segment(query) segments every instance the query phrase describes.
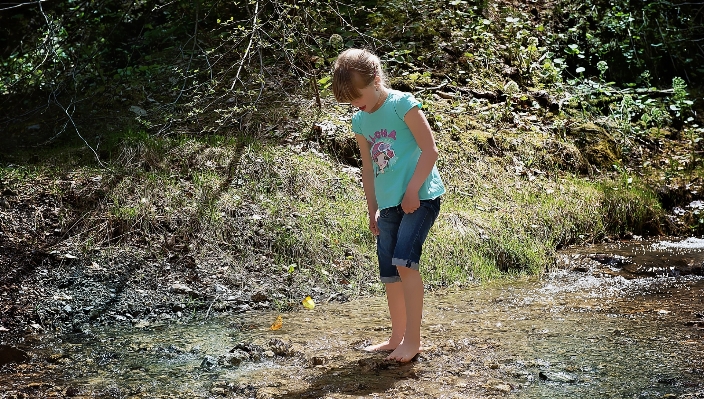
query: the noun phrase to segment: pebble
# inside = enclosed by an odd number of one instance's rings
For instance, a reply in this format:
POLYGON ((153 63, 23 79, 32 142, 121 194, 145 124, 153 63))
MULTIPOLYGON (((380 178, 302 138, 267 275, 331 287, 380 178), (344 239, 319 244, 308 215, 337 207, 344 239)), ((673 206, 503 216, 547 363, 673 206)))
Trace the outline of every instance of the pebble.
POLYGON ((133 326, 136 328, 144 328, 149 326, 150 324, 148 321, 144 320, 140 320, 133 326))
POLYGON ((504 393, 509 393, 512 391, 512 387, 510 385, 506 384, 499 384, 492 387, 495 390, 504 393))
POLYGON ((173 292, 180 294, 189 294, 194 293, 194 290, 188 286, 184 284, 180 283, 175 283, 171 285, 170 290, 173 292))

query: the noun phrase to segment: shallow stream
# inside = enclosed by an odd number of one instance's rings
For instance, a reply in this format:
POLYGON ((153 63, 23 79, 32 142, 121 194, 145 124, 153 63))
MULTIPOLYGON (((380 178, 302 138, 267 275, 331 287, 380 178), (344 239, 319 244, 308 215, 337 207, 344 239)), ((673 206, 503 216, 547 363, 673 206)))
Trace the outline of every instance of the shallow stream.
POLYGON ((684 241, 639 242, 583 248, 560 255, 558 268, 541 279, 526 279, 426 294, 423 330, 425 351, 405 366, 384 360, 385 354, 364 352, 360 348, 387 338, 390 331, 384 298, 361 299, 342 304, 320 303, 313 309, 283 314, 280 330, 270 329, 280 314, 260 312, 214 317, 204 322, 154 324, 140 327, 96 328, 77 335, 41 336, 12 347, 0 345, 0 360, 15 355, 13 362, 0 366, 0 398, 35 397, 176 398, 351 398, 355 397, 406 398, 704 398, 704 278, 686 274, 700 269, 704 261, 704 240, 691 239, 684 241))

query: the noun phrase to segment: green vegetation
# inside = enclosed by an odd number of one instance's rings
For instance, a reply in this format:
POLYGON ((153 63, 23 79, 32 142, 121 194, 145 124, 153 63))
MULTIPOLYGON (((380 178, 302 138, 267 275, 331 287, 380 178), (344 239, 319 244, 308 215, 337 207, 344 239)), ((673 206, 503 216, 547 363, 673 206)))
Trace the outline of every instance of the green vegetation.
MULTIPOLYGON (((673 224, 667 216, 679 199, 665 198, 662 188, 701 184, 704 129, 700 99, 704 54, 700 46, 682 45, 704 39, 703 17, 694 4, 650 3, 559 0, 550 6, 482 1, 361 2, 353 6, 332 0, 293 2, 266 1, 122 2, 107 0, 98 3, 70 1, 0 10, 0 100, 4 150, 0 157, 0 189, 38 200, 46 195, 57 201, 59 220, 56 225, 63 243, 80 245, 87 250, 129 245, 158 258, 187 253, 199 263, 218 262, 231 265, 229 276, 265 269, 280 284, 305 292, 319 285, 357 294, 378 291, 374 240, 368 230, 355 144, 348 127, 352 109, 334 103, 330 93, 330 64, 339 50, 351 46, 371 47, 382 57, 394 88, 411 91, 422 100, 442 153, 438 164, 449 189, 440 217, 429 239, 423 261, 427 284, 438 287, 519 274, 535 274, 552 267, 556 249, 631 234, 697 234, 704 231, 702 216, 688 209, 683 224, 673 224)), ((46 239, 39 234, 24 239, 30 247, 46 239)))

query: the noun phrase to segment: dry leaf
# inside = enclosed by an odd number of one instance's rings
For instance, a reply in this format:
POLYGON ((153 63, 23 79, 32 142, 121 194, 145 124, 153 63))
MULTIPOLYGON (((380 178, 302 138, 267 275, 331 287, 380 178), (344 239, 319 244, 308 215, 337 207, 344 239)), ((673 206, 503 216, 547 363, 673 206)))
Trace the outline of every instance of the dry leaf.
POLYGON ((279 315, 274 323, 274 324, 271 325, 270 329, 276 331, 274 330, 278 330, 282 327, 283 323, 283 319, 281 315, 279 315))
POLYGON ((308 309, 314 309, 315 305, 315 304, 311 297, 309 296, 307 296, 302 302, 303 306, 308 309))

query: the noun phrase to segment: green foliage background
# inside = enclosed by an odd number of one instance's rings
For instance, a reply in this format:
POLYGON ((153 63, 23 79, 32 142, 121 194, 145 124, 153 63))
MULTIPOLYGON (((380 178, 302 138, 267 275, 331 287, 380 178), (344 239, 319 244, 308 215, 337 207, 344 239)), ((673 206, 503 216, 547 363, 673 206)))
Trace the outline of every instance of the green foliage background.
POLYGON ((4 138, 10 144, 22 146, 53 142, 65 131, 101 132, 122 131, 138 117, 138 125, 153 134, 238 132, 271 136, 290 118, 296 118, 301 105, 297 95, 324 97, 331 60, 345 46, 369 47, 381 55, 393 76, 410 76, 399 84, 400 88, 449 82, 464 88, 502 87, 508 79, 517 82, 521 91, 531 88, 560 92, 577 84, 568 80, 594 75, 616 87, 669 88, 673 78, 680 78, 691 90, 699 87, 704 73, 703 18, 700 4, 690 2, 642 1, 611 2, 598 0, 521 3, 494 1, 369 1, 349 3, 335 0, 281 1, 181 1, 145 0, 130 2, 111 0, 40 2, 0 10, 0 106, 5 111, 0 119, 2 130, 24 137, 4 138), (41 134, 27 135, 27 127, 41 130, 41 134), (127 109, 136 104, 147 113, 127 109))

